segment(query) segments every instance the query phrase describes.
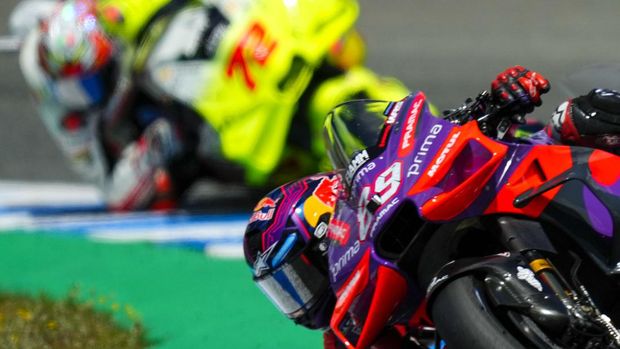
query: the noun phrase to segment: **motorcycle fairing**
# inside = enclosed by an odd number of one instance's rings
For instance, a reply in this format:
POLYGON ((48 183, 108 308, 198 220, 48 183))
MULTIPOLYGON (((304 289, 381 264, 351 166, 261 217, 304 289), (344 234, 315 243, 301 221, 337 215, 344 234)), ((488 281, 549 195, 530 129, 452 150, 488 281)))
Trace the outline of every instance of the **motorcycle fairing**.
MULTIPOLYGON (((350 230, 346 233, 349 237, 345 243, 336 239, 332 240, 328 253, 330 268, 330 277, 338 298, 336 309, 332 318, 331 327, 339 338, 350 348, 361 348, 370 344, 384 327, 392 315, 394 309, 399 305, 409 292, 406 279, 393 264, 384 260, 376 254, 372 246, 378 222, 388 221, 398 206, 397 192, 402 191, 400 180, 403 171, 402 162, 396 161, 386 170, 380 172, 376 169, 385 164, 386 153, 379 146, 368 148, 366 156, 360 151, 359 140, 351 139, 337 135, 342 120, 334 119, 335 125, 331 130, 336 146, 342 149, 351 149, 353 153, 347 165, 342 154, 332 154, 332 159, 341 160, 341 167, 349 169, 349 175, 343 171, 342 175, 346 182, 347 189, 342 193, 333 222, 345 222, 350 230), (386 202, 378 203, 370 196, 371 191, 386 202), (366 206, 377 205, 373 209, 376 215, 369 211, 366 206), (374 315, 371 320, 364 315, 371 311, 374 315)), ((383 139, 384 147, 396 142, 410 147, 408 140, 401 132, 381 132, 391 128, 396 131, 410 132, 409 138, 417 130, 411 127, 407 128, 397 124, 391 125, 383 114, 398 116, 398 109, 406 112, 411 123, 420 116, 423 108, 429 108, 424 102, 424 96, 420 95, 417 100, 403 100, 398 107, 394 104, 382 103, 372 105, 367 108, 381 115, 381 123, 375 123, 374 114, 368 123, 376 127, 375 132, 363 134, 360 138, 372 139, 379 145, 383 139)), ((409 156, 407 147, 402 147, 401 154, 409 156)), ((434 144, 425 148, 431 150, 440 146, 434 144)), ((442 135, 438 135, 438 144, 443 139, 442 135)), ((340 116, 344 120, 349 113, 340 116)))
POLYGON ((358 266, 345 282, 345 286, 337 292, 337 301, 330 325, 335 334, 347 347, 356 348, 365 348, 372 344, 391 316, 394 310, 405 296, 407 287, 405 278, 394 269, 384 266, 379 266, 376 271, 376 276, 371 279, 377 281, 370 285, 370 250, 367 250, 358 266), (364 313, 371 313, 374 317, 361 319, 354 316, 360 310, 364 313), (363 294, 372 295, 371 299, 359 297, 363 294), (349 311, 354 308, 358 311, 349 311))
POLYGON ((421 209, 421 215, 431 221, 447 221, 456 217, 476 199, 486 184, 501 164, 508 150, 508 146, 493 141, 482 134, 475 123, 469 123, 461 127, 453 127, 446 142, 430 163, 433 164, 418 179, 413 185, 408 194, 421 209), (459 169, 453 172, 453 168, 459 169))
MULTIPOLYGON (((620 227, 620 212, 611 208, 620 206, 620 173, 617 169, 619 158, 612 154, 585 148, 497 141, 485 136, 474 121, 460 126, 431 115, 424 93, 415 93, 396 103, 383 104, 384 110, 377 113, 378 102, 350 102, 337 107, 326 119, 326 134, 330 147, 330 156, 337 168, 341 168, 345 189, 339 199, 334 218, 350 227, 347 243, 333 242, 328 253, 332 286, 340 295, 347 286, 346 281, 359 266, 361 257, 368 255, 367 264, 370 285, 349 300, 350 307, 346 311, 352 320, 350 332, 339 332, 346 340, 350 334, 375 333, 388 324, 407 319, 416 307, 408 307, 408 312, 399 313, 381 323, 367 320, 371 303, 380 302, 377 281, 378 269, 391 269, 406 281, 396 293, 403 298, 394 301, 397 305, 405 299, 420 299, 416 284, 389 259, 380 255, 374 245, 377 236, 405 203, 412 202, 423 220, 439 223, 486 215, 515 215, 550 221, 558 209, 583 218, 587 232, 577 232, 584 239, 603 239, 615 245, 612 255, 603 253, 598 257, 609 269, 620 262, 620 234, 614 234, 620 227), (364 129, 363 122, 356 123, 356 114, 374 120, 380 115, 384 120, 380 126, 373 120, 371 130, 364 129), (531 197, 520 205, 515 204, 516 199, 529 193, 531 197), (561 180, 566 173, 572 174, 568 181, 561 180)), ((351 348, 361 348, 358 341, 347 340, 351 348)), ((332 327, 336 332, 339 322, 333 319, 332 327)), ((339 312, 342 321, 345 317, 342 308, 339 312)), ((411 227, 412 235, 418 227, 411 227)))

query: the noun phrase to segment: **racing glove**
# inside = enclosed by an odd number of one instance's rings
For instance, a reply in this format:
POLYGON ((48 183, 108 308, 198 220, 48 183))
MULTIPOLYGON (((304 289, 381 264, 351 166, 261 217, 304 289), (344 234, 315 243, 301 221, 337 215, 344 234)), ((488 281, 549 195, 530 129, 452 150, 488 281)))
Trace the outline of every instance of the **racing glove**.
POLYGON ((570 99, 558 106, 545 130, 549 136, 560 143, 597 148, 619 154, 620 150, 620 92, 607 89, 595 89, 584 95, 570 99))
POLYGON ((530 71, 521 66, 514 66, 497 75, 496 79, 491 84, 491 90, 492 96, 496 104, 501 108, 516 115, 524 115, 533 111, 534 107, 542 104, 540 95, 550 90, 550 83, 545 77, 538 73, 530 71))

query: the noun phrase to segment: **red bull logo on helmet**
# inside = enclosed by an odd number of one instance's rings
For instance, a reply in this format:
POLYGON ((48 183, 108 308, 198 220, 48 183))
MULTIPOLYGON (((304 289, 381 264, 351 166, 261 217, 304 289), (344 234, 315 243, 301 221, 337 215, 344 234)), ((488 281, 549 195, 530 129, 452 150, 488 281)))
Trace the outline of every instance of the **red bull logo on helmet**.
POLYGON ((256 221, 268 221, 272 219, 275 212, 276 208, 279 198, 275 200, 268 197, 265 197, 258 203, 254 209, 249 223, 252 223, 256 221))
POLYGON ((304 218, 309 225, 313 227, 317 227, 320 218, 325 214, 332 214, 336 203, 340 182, 337 176, 325 176, 321 178, 319 183, 309 198, 305 201, 303 210, 304 218))

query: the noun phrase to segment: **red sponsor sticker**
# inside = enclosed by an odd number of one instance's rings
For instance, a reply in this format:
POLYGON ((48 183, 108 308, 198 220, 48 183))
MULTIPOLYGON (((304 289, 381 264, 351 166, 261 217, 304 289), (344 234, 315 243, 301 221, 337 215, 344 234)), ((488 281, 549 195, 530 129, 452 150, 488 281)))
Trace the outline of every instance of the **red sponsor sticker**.
POLYGON ((329 225, 328 230, 328 238, 337 241, 340 245, 344 245, 348 242, 350 234, 350 225, 346 222, 335 219, 332 219, 329 225))
POLYGON ((239 70, 243 75, 244 82, 249 89, 254 90, 256 87, 256 83, 250 71, 248 62, 254 62, 263 67, 278 43, 274 40, 270 40, 267 35, 266 30, 260 23, 253 23, 250 27, 248 31, 244 34, 234 50, 227 68, 227 77, 233 77, 235 70, 239 70))
POLYGON ((423 94, 419 94, 414 100, 409 109, 407 117, 403 125, 403 129, 401 134, 401 138, 398 150, 398 157, 404 157, 410 154, 413 149, 414 143, 414 136, 417 125, 418 120, 424 105, 425 97, 423 94))

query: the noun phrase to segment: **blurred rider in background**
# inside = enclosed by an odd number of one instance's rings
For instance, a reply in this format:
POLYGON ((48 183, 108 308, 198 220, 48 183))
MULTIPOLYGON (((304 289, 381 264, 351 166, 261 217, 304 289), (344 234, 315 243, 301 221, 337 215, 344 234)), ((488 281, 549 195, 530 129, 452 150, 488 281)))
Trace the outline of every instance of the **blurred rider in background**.
MULTIPOLYGON (((336 295, 330 284, 328 256, 329 245, 343 238, 350 238, 341 226, 331 221, 338 198, 342 191, 340 175, 335 171, 305 177, 281 186, 270 192, 257 204, 251 217, 244 236, 244 250, 245 258, 253 274, 253 281, 280 312, 294 322, 307 328, 324 330, 324 349, 342 349, 347 347, 329 328, 330 320, 337 302, 336 295)), ((595 89, 585 95, 570 99, 559 106, 546 127, 523 141, 547 144, 565 144, 592 147, 620 154, 620 93, 611 90, 595 89)), ((550 82, 542 75, 519 66, 514 66, 497 75, 491 86, 493 102, 513 115, 525 115, 541 104, 541 95, 550 89, 550 82)), ((419 348, 407 334, 408 328, 399 325, 384 330, 370 348, 375 349, 419 348)))
POLYGON ((36 100, 41 118, 76 172, 100 188, 110 208, 120 210, 173 207, 191 184, 201 177, 258 187, 273 186, 320 169, 326 162, 322 139, 322 120, 333 105, 353 98, 398 99, 408 94, 406 88, 396 80, 381 78, 363 66, 364 44, 353 26, 358 14, 356 0, 202 0, 68 0, 59 2, 53 12, 31 31, 21 48, 20 66, 36 100))

